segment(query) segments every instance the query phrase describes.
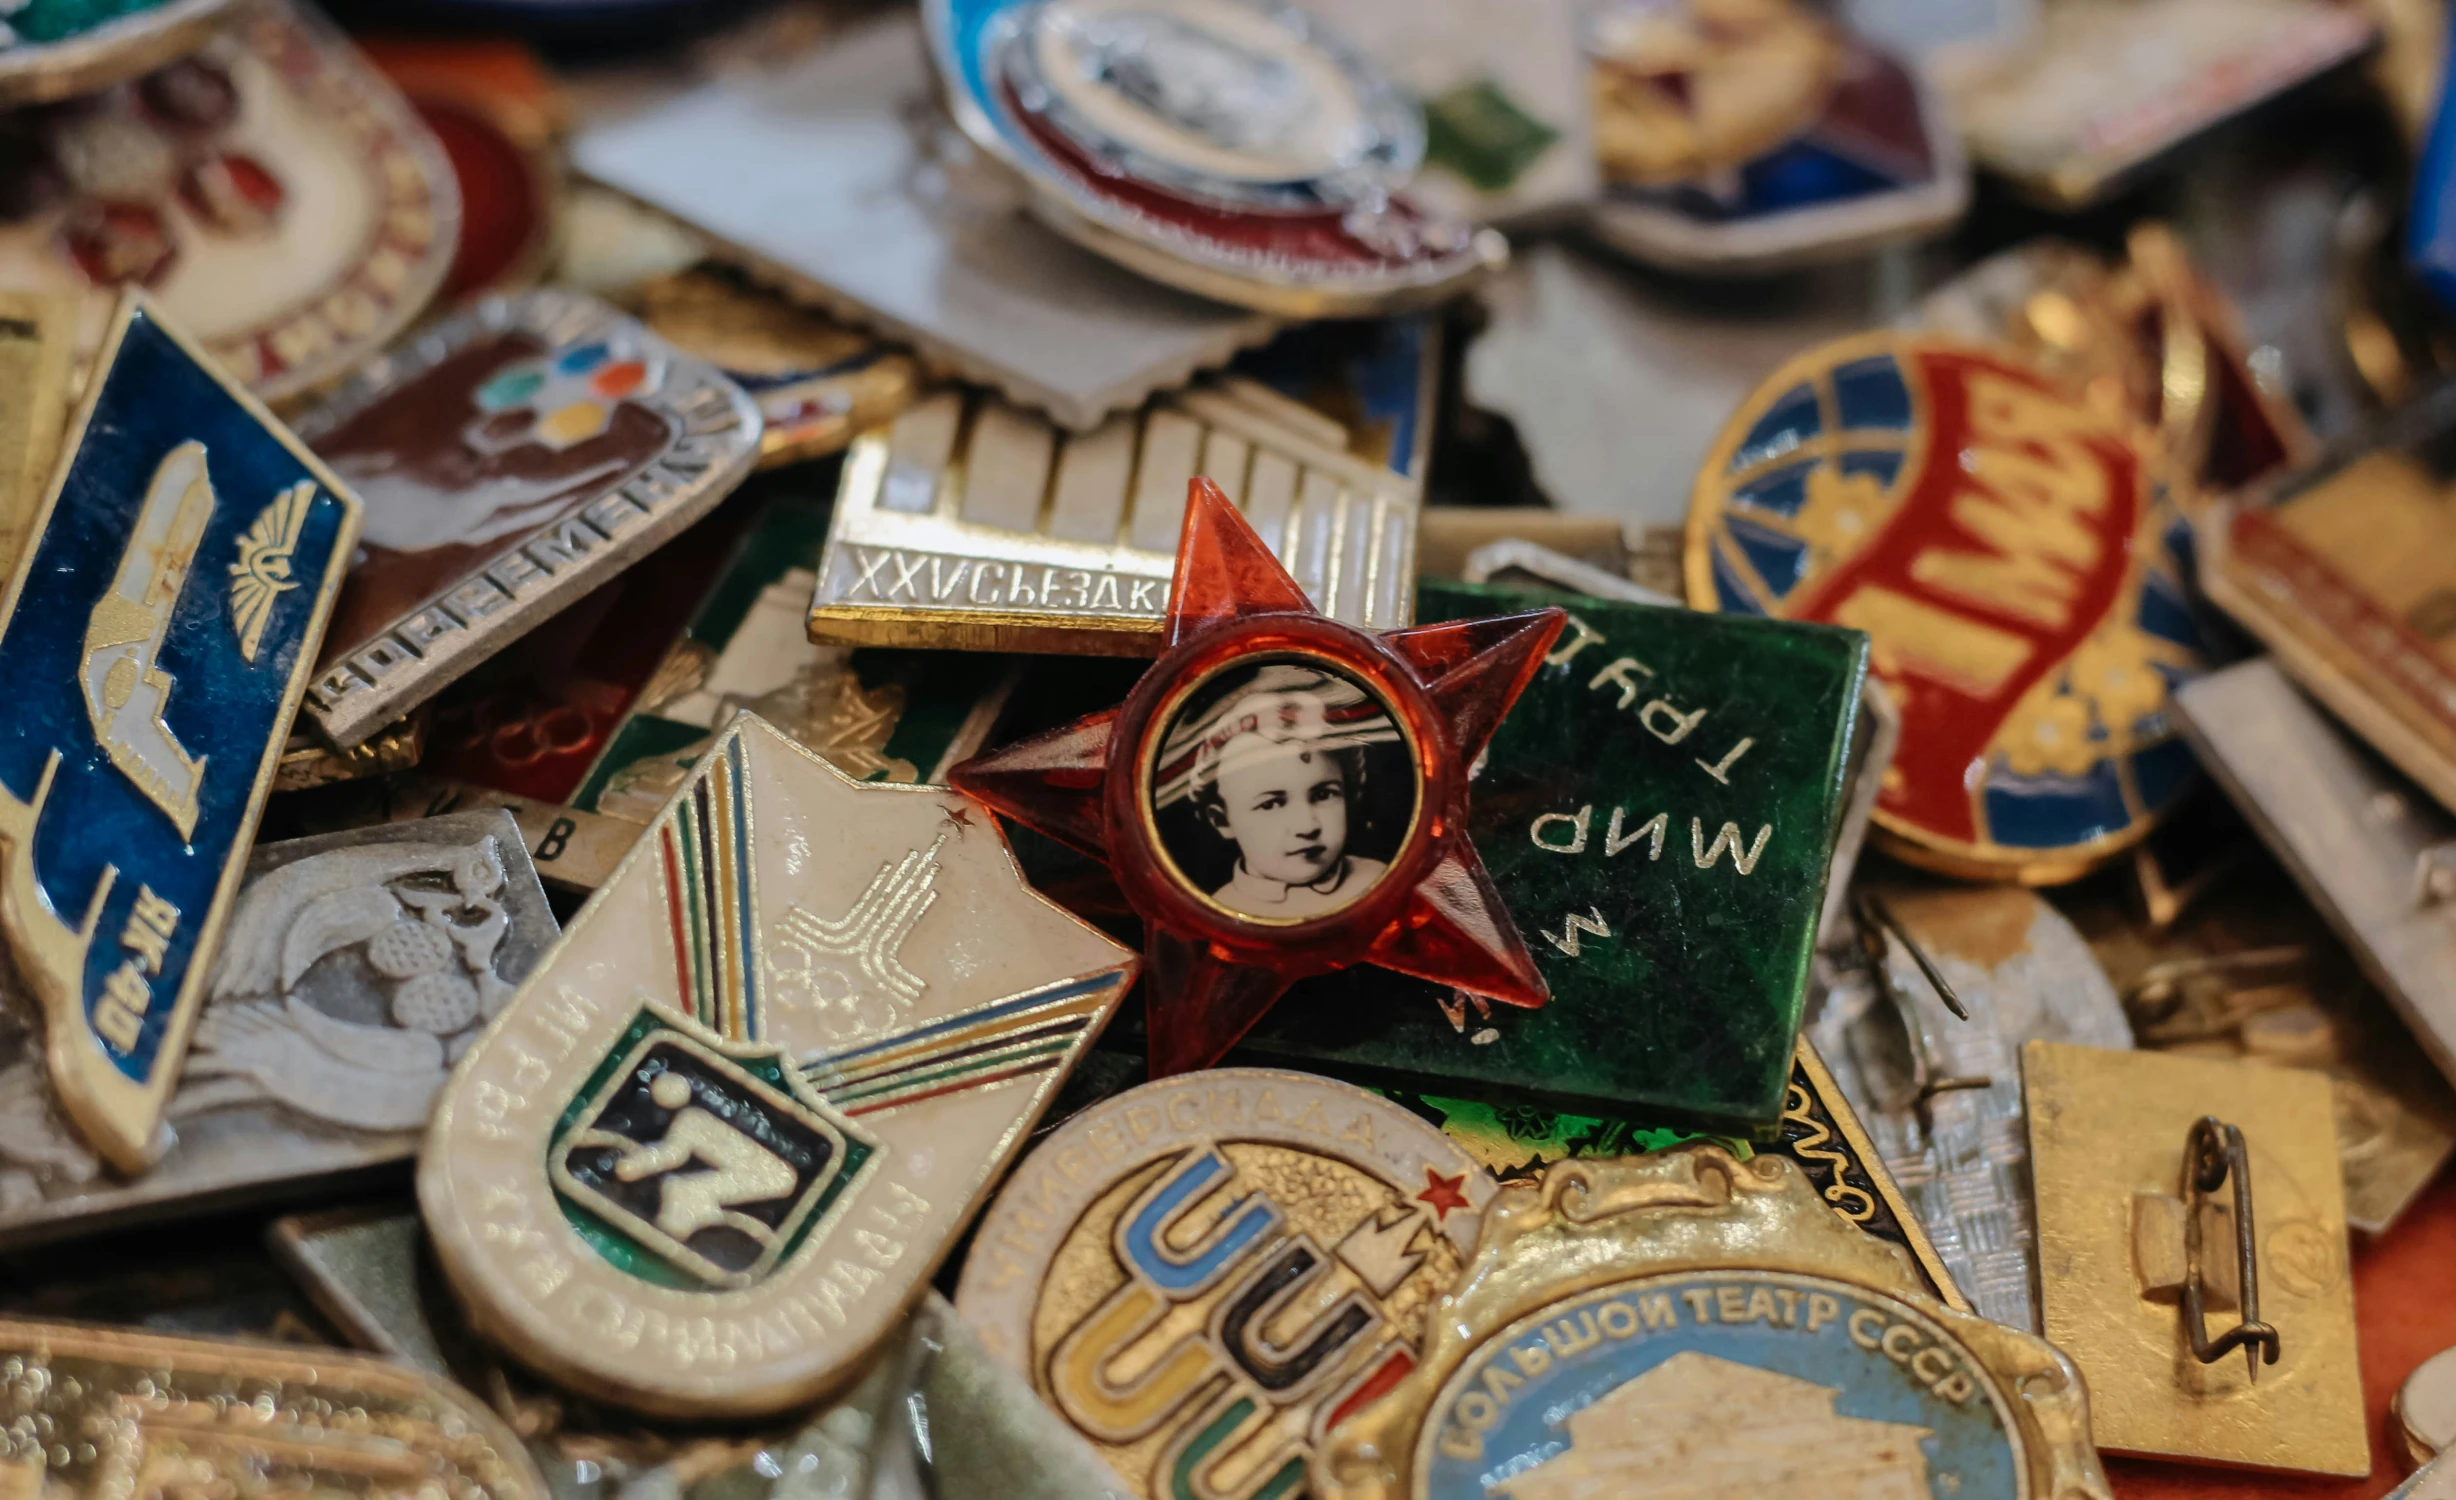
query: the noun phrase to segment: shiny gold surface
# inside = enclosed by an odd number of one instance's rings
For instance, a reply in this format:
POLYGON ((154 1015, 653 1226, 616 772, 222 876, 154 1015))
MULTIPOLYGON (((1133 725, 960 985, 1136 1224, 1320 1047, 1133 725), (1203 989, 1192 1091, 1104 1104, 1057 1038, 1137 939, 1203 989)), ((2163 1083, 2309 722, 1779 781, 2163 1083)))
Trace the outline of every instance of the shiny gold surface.
MULTIPOLYGON (((2115 1052, 2034 1041, 2022 1049, 2033 1169, 2039 1213, 2041 1303, 2046 1336, 2072 1356, 2090 1383, 2095 1440, 2109 1450, 2317 1473, 2361 1475, 2370 1471, 2330 1086, 2308 1073, 2172 1055, 2115 1052), (2185 1135, 2206 1114, 2240 1126, 2249 1150, 2262 1317, 2282 1334, 2280 1358, 2253 1377, 2238 1356, 2203 1365, 2192 1358, 2177 1307, 2144 1284, 2133 1250, 2134 1198, 2181 1194, 2185 1135)), ((2209 1320, 2213 1337, 2237 1320, 2222 1312, 2209 1320)))
POLYGON ((426 720, 422 712, 405 719, 350 750, 334 751, 311 735, 297 731, 290 736, 275 769, 272 790, 278 792, 302 790, 415 768, 422 758, 426 737, 426 720))
POLYGON ((1227 377, 1178 392, 1077 435, 986 394, 940 390, 853 441, 843 471, 808 623, 813 640, 948 649, 1156 655, 1187 480, 1199 474, 1218 482, 1325 615, 1380 631, 1410 624, 1419 484, 1359 450, 1365 434, 1255 382, 1227 377))
POLYGON ((1830 1212, 1796 1163, 1765 1155, 1743 1163, 1719 1146, 1696 1144, 1643 1157, 1561 1162, 1536 1181, 1508 1184, 1488 1203, 1474 1257, 1450 1293, 1433 1306, 1419 1363, 1404 1382, 1333 1435, 1314 1464, 1315 1491, 1334 1500, 1402 1500, 1412 1492, 1408 1471, 1429 1400, 1496 1331, 1578 1292, 1640 1277, 1687 1270, 1797 1272, 1862 1287, 1911 1303, 1966 1347, 2006 1397, 2026 1453, 2028 1492, 2055 1500, 2112 1500, 2087 1434, 2090 1400, 2072 1363, 2042 1340, 1928 1301, 1910 1256, 1854 1229, 1830 1212))
POLYGON ((46 1500, 86 1497, 360 1496, 376 1500, 546 1500, 547 1488, 510 1430, 459 1388, 383 1361, 338 1352, 172 1337, 129 1331, 0 1319, 0 1494, 46 1500))

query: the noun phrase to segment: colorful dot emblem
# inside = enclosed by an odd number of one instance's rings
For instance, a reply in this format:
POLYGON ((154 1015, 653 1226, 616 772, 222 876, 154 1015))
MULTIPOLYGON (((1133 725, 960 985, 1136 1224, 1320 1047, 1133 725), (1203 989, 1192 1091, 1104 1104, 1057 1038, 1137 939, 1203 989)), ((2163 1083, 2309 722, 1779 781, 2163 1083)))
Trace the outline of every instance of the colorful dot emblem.
POLYGON ((1900 857, 1958 874, 2046 883, 2072 879, 2143 837, 2187 789, 2194 764, 2168 703, 2172 688, 2202 668, 2202 641, 2187 608, 2173 515, 2153 474, 2146 437, 2015 361, 1982 348, 1879 334, 1841 341, 1794 360, 1745 402, 1710 454, 1695 487, 1686 556, 1691 601, 1699 607, 1845 625, 1870 634, 1872 668, 1902 709, 1905 731, 1876 810, 1877 825, 1900 857))
POLYGON ((560 452, 605 434, 621 401, 656 393, 663 380, 662 362, 653 354, 629 350, 602 339, 526 359, 505 367, 479 388, 474 399, 479 415, 467 428, 467 441, 478 450, 494 455, 531 442, 560 452))

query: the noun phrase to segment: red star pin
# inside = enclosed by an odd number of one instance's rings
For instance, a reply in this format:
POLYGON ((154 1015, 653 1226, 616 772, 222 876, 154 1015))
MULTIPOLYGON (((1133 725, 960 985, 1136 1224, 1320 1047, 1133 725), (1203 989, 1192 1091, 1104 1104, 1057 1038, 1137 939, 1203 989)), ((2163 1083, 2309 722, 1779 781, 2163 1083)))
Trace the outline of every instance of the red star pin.
POLYGON ((1415 1196, 1415 1200, 1435 1210, 1437 1223, 1445 1221, 1448 1211, 1469 1209, 1471 1205, 1463 1190, 1465 1179, 1464 1174, 1444 1178, 1430 1167, 1426 1167, 1427 1187, 1415 1196))
POLYGON ((1566 623, 1559 609, 1374 634, 1322 616, 1214 483, 1193 480, 1175 563, 1162 655, 1119 708, 969 761, 952 772, 953 784, 1006 815, 1108 862, 1127 901, 1147 921, 1150 1072, 1155 1078, 1207 1066, 1227 1051, 1296 978, 1366 962, 1532 1009, 1548 994, 1465 829, 1466 774, 1566 623))

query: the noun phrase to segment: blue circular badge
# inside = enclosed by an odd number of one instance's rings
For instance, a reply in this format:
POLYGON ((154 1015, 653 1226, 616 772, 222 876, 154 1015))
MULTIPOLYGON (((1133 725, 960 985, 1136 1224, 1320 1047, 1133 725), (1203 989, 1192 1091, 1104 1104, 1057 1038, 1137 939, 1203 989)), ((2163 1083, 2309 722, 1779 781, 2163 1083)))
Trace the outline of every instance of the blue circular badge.
POLYGON ((1819 1277, 1781 1271, 1682 1272, 1615 1283, 1555 1302, 1488 1339, 1448 1380, 1430 1407, 1414 1456, 1412 1493, 1421 1500, 1579 1500, 1604 1495, 1687 1497, 1799 1494, 1917 1500, 2021 1500, 2028 1490, 2022 1443, 2003 1394, 1969 1351, 1928 1314, 1883 1293, 1819 1277))

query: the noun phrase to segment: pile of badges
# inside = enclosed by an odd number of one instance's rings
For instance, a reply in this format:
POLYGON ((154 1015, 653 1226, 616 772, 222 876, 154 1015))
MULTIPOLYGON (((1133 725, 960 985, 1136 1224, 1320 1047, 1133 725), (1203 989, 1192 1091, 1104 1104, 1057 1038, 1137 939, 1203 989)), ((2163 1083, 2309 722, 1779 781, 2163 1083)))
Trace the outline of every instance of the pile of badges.
POLYGON ((233 1500, 284 1493, 482 1500, 1619 1500, 2136 1500, 2261 1492, 2456 1497, 2456 125, 2445 7, 2395 0, 448 0, 319 13, 305 0, 0 0, 0 1462, 0 1500, 233 1500))

